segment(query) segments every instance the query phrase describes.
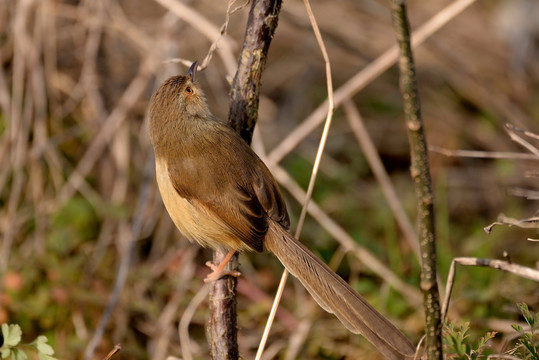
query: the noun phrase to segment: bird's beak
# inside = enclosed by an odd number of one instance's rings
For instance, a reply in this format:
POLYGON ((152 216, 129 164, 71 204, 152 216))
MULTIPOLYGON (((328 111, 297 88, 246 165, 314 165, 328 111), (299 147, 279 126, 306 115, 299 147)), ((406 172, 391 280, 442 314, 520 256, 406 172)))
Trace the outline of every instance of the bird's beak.
POLYGON ((198 61, 194 61, 190 67, 187 72, 187 76, 188 76, 191 78, 191 82, 195 82, 195 80, 197 69, 198 61))

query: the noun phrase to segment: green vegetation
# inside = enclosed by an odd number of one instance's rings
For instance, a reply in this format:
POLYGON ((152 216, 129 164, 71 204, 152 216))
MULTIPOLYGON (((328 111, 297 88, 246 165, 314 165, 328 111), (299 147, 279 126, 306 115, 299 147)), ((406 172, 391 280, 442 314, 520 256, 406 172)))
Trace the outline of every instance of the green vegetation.
POLYGON ((0 358, 8 360, 25 360, 29 359, 29 352, 36 354, 39 360, 58 360, 51 355, 54 355, 54 349, 47 343, 48 341, 47 337, 42 335, 37 337, 33 342, 25 344, 26 343, 21 343, 22 332, 19 325, 7 324, 1 324, 0 353, 0 358))

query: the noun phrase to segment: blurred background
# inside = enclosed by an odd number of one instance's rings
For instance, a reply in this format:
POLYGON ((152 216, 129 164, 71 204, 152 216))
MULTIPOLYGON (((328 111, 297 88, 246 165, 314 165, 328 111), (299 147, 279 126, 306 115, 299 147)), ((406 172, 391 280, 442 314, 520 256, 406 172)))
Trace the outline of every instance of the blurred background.
MULTIPOLYGON (((123 265, 127 277, 116 306, 91 359, 101 359, 119 342, 124 348, 115 358, 163 360, 170 356, 182 357, 177 325, 209 270, 204 265, 212 253, 186 241, 174 227, 159 199, 153 172, 153 156, 148 137, 146 112, 150 95, 167 76, 186 73, 187 67, 172 59, 204 60, 228 16, 227 35, 221 38, 209 64, 199 77, 215 116, 227 118, 229 82, 235 71, 250 5, 209 0, 175 2, 168 0, 3 0, 0 9, 0 323, 19 323, 25 341, 46 334, 60 359, 78 359, 88 349, 123 265)), ((534 229, 499 226, 489 236, 482 230, 502 213, 514 218, 532 217, 537 209, 537 158, 512 140, 504 129, 506 122, 536 134, 539 115, 539 2, 532 0, 480 1, 474 3, 415 49, 420 97, 430 153, 436 213, 440 277, 443 284, 453 256, 500 258, 506 250, 514 263, 536 268, 539 245, 526 239, 539 237, 534 229), (506 154, 500 159, 451 156, 457 149, 506 154)), ((423 333, 423 313, 419 288, 419 264, 401 224, 397 222, 355 136, 349 111, 337 107, 313 198, 319 213, 308 217, 301 239, 417 343, 423 333), (387 273, 375 267, 380 262, 387 273)), ((298 129, 327 98, 324 63, 302 1, 284 1, 262 81, 259 120, 254 145, 282 184, 294 228, 302 203, 294 184, 306 189, 322 129, 321 125, 300 137, 298 129), (285 139, 296 145, 276 156, 285 139)), ((312 0, 312 4, 331 60, 334 89, 338 90, 395 44, 389 0, 312 0)), ((349 334, 334 317, 322 311, 296 281, 290 279, 281 309, 271 334, 266 358, 337 359, 376 358, 376 352, 363 338, 349 334)), ((395 64, 356 91, 345 91, 348 110, 357 109, 390 177, 409 222, 415 224, 415 194, 409 171, 409 149, 398 82, 398 71, 395 64)), ((449 313, 450 320, 470 321, 474 338, 489 330, 501 331, 493 345, 502 347, 511 324, 520 321, 515 302, 524 302, 537 311, 539 291, 536 283, 489 268, 459 268, 449 313)), ((253 358, 282 269, 276 258, 262 254, 240 255, 241 271, 238 300, 240 352, 245 359, 253 358)), ((209 358, 205 333, 208 311, 206 300, 196 309, 189 328, 194 358, 209 358)), ((412 29, 420 27, 453 2, 445 0, 407 1, 412 29)), ((525 137, 535 147, 538 141, 525 137)))

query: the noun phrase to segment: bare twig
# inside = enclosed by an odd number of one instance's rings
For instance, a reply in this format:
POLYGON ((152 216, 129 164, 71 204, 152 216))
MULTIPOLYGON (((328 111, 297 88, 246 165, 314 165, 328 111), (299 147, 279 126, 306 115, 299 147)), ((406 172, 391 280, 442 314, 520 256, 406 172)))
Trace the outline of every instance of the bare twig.
POLYGON ((180 340, 182 351, 182 355, 184 360, 191 360, 193 359, 188 328, 192 318, 195 312, 198 307, 204 300, 208 296, 210 289, 210 284, 204 284, 203 286, 191 300, 184 312, 180 320, 178 328, 180 340))
POLYGON ((458 150, 448 149, 432 145, 429 145, 429 151, 435 152, 449 157, 464 157, 469 158, 502 159, 525 160, 539 160, 539 159, 536 155, 523 153, 513 152, 499 152, 487 151, 465 150, 458 150))
MULTIPOLYGON (((205 36, 212 42, 222 37, 220 30, 212 23, 198 12, 179 1, 173 0, 154 0, 196 29, 205 36)), ((225 66, 228 76, 234 74, 236 70, 236 61, 234 58, 233 51, 234 45, 230 38, 226 36, 224 36, 218 48, 218 52, 225 66)))
POLYGON ((262 72, 264 71, 269 47, 275 31, 281 4, 281 0, 253 0, 244 37, 243 45, 239 59, 238 70, 235 75, 230 92, 231 102, 228 117, 228 122, 242 137, 250 145, 258 114, 259 96, 260 92, 262 72))
POLYGON ((453 259, 450 268, 447 279, 445 296, 442 307, 442 320, 445 320, 447 313, 452 290, 455 278, 456 270, 456 265, 473 266, 488 267, 499 270, 509 272, 515 275, 535 281, 539 283, 539 270, 516 264, 503 260, 489 259, 470 257, 458 257, 453 259))
POLYGON ((511 139, 526 148, 526 149, 537 157, 539 157, 539 149, 518 135, 517 136, 517 132, 523 133, 525 135, 529 136, 530 132, 526 132, 513 126, 512 124, 506 124, 505 129, 509 135, 511 139))
POLYGON ((349 124, 353 131, 374 174, 395 217, 400 226, 411 249, 415 252, 419 259, 419 246, 416 233, 406 213, 394 187, 386 171, 378 153, 369 135, 357 108, 351 100, 344 101, 344 108, 349 124))
MULTIPOLYGON (((327 85, 328 97, 328 108, 324 128, 319 145, 312 171, 307 191, 302 208, 295 234, 295 238, 299 238, 302 231, 309 203, 311 199, 321 160, 327 140, 335 106, 334 102, 332 77, 331 72, 331 66, 328 54, 317 23, 308 0, 304 0, 304 4, 314 32, 325 63, 327 85)), ((269 314, 264 333, 257 352, 256 360, 259 360, 262 356, 269 332, 275 316, 276 310, 282 296, 288 274, 286 268, 283 272, 281 279, 270 314, 269 314)))
POLYGON ((147 162, 144 176, 144 180, 140 190, 136 207, 130 230, 123 233, 124 239, 119 240, 124 242, 119 244, 122 248, 120 252, 120 263, 117 270, 114 286, 106 307, 98 323, 97 327, 93 336, 87 345, 84 354, 83 359, 88 360, 92 358, 96 348, 102 337, 123 289, 126 281, 134 247, 135 240, 139 237, 143 225, 145 212, 149 199, 149 190, 151 186, 155 164, 152 157, 147 162))
MULTIPOLYGON (((215 52, 218 48, 218 46, 221 42, 222 38, 226 36, 230 20, 230 16, 244 7, 248 5, 249 1, 248 0, 243 3, 232 9, 232 7, 236 2, 238 0, 230 0, 228 4, 226 14, 225 21, 222 25, 219 31, 220 36, 214 39, 209 49, 207 54, 198 66, 199 70, 205 69, 211 61, 215 52)), ((194 61, 186 59, 180 58, 176 58, 166 61, 169 62, 181 63, 187 67, 189 67, 194 61)))
MULTIPOLYGON (((335 106, 338 107, 344 101, 363 89, 395 63, 398 57, 398 47, 395 45, 386 51, 335 91, 334 96, 335 106)), ((277 146, 268 154, 268 164, 272 165, 278 163, 316 128, 322 123, 327 113, 328 99, 320 105, 295 129, 277 146)), ((456 0, 440 11, 412 34, 412 45, 414 49, 422 43, 477 0, 456 0)))
MULTIPOLYGON (((171 325, 176 320, 179 307, 188 287, 189 282, 194 276, 194 269, 193 258, 195 257, 196 251, 194 247, 189 247, 185 252, 181 259, 182 267, 181 273, 178 274, 176 288, 170 299, 164 307, 161 312, 155 326, 156 339, 154 349, 152 353, 152 359, 157 360, 165 359, 171 338, 170 333, 173 328, 171 325)), ((187 321, 188 325, 191 318, 184 320, 185 315, 185 311, 180 321, 187 321)), ((180 341, 184 339, 180 335, 180 341)), ((190 348, 186 345, 186 349, 190 348)), ((184 356, 185 360, 188 357, 184 356)))
MULTIPOLYGON (((332 219, 312 200, 308 207, 309 214, 333 237, 342 245, 345 250, 354 256, 369 269, 389 284, 398 292, 413 306, 418 306, 421 302, 421 294, 417 289, 407 284, 403 281, 382 262, 367 249, 358 245, 356 241, 336 222, 332 219)), ((281 166, 272 166, 272 172, 277 180, 299 203, 303 203, 306 195, 304 191, 281 166)))
POLYGON ((484 230, 487 234, 491 233, 494 226, 498 225, 502 225, 515 226, 522 228, 539 228, 539 217, 536 216, 524 219, 517 219, 505 216, 503 213, 498 216, 498 221, 491 224, 485 227, 484 230))
POLYGON ((84 155, 79 161, 77 166, 68 180, 68 182, 60 192, 58 200, 61 205, 74 194, 78 189, 84 178, 90 171, 105 149, 110 140, 118 129, 126 120, 129 109, 134 106, 139 97, 142 95, 153 72, 157 67, 158 63, 157 59, 159 56, 161 48, 159 41, 155 48, 155 53, 147 57, 141 66, 138 74, 132 81, 123 94, 116 107, 110 114, 99 132, 84 155))
POLYGON ((392 0, 392 16, 400 52, 399 58, 400 80, 400 86, 411 151, 411 175, 415 185, 418 217, 418 231, 421 255, 421 279, 420 286, 424 295, 424 307, 426 322, 426 350, 428 360, 443 359, 441 332, 442 327, 437 279, 437 265, 436 242, 434 214, 434 197, 432 189, 429 167, 427 146, 421 113, 415 68, 410 39, 410 29, 405 0, 392 0))
POLYGON ((521 129, 509 123, 508 123, 505 125, 507 129, 509 129, 514 132, 518 132, 524 134, 524 135, 534 139, 539 140, 539 135, 527 130, 521 129))
MULTIPOLYGON (((231 103, 229 110, 228 122, 241 136, 247 143, 251 143, 253 131, 258 115, 259 97, 262 73, 265 67, 268 50, 276 28, 282 0, 254 0, 250 10, 242 48, 237 71, 234 78, 230 92, 231 103)), ((236 305, 235 297, 237 281, 236 277, 226 277, 212 283, 210 295, 210 318, 209 331, 211 340, 212 358, 217 359, 237 359, 239 355, 237 344, 236 305)), ((238 270, 237 254, 227 263, 227 268, 231 270, 238 270)), ((224 254, 218 251, 214 253, 214 262, 220 263, 224 258, 224 254)))
POLYGON ((232 7, 236 2, 238 0, 232 0, 228 3, 225 21, 220 29, 220 36, 214 40, 206 56, 201 63, 200 66, 203 70, 209 63, 213 57, 214 52, 218 49, 218 45, 223 37, 227 34, 228 27, 230 20, 230 16, 244 7, 248 5, 249 0, 246 1, 242 4, 232 9, 232 7))
POLYGON ((122 347, 121 344, 116 344, 114 347, 107 355, 104 359, 105 360, 110 360, 114 355, 120 351, 121 351, 122 347))

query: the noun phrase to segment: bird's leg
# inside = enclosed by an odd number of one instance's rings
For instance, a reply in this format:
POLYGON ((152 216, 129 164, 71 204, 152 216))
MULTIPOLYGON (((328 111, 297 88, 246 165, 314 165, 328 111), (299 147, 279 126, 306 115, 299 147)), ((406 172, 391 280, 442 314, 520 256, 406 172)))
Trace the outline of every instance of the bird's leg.
POLYGON ((238 271, 232 271, 224 270, 225 267, 235 253, 235 250, 230 250, 225 257, 221 263, 217 266, 210 262, 206 262, 206 266, 213 270, 204 280, 206 283, 218 280, 222 277, 228 275, 238 277, 242 274, 238 271))

